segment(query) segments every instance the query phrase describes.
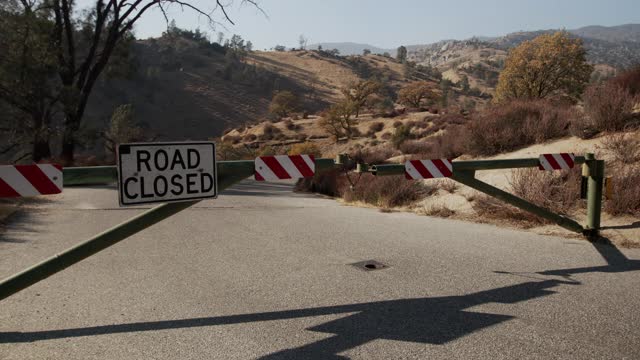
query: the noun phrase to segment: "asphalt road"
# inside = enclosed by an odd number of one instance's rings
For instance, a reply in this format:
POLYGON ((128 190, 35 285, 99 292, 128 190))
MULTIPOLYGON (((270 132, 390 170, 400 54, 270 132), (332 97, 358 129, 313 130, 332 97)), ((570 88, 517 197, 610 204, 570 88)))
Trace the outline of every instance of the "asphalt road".
MULTIPOLYGON (((478 224, 344 206, 332 200, 292 193, 288 184, 244 182, 211 201, 205 201, 0 302, 0 359, 340 359, 640 359, 640 251, 593 245, 585 241, 544 236, 478 224), (373 259, 389 267, 368 272, 349 264, 373 259)), ((37 209, 17 218, 0 236, 0 277, 5 277, 139 213, 141 209, 118 209, 115 189, 109 188, 65 189, 64 196, 41 202, 37 209)))

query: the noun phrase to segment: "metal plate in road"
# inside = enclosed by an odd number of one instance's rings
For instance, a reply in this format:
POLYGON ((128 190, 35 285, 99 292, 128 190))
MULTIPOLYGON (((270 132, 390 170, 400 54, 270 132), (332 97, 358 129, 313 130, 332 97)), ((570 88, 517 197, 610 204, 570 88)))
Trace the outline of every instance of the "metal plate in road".
POLYGON ((217 197, 217 179, 215 155, 215 144, 211 142, 177 142, 175 143, 142 143, 122 144, 118 145, 118 178, 119 202, 121 206, 166 202, 182 201, 212 198, 217 197))

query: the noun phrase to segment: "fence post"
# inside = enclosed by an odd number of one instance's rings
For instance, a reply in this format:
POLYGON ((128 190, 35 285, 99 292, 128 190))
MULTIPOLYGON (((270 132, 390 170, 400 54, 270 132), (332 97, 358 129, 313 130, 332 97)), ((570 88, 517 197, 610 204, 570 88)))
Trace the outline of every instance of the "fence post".
POLYGON ((587 153, 585 156, 585 163, 583 166, 583 174, 588 176, 587 205, 587 225, 586 230, 592 235, 597 235, 600 228, 602 201, 603 182, 604 180, 605 164, 604 160, 596 160, 593 153, 587 153))

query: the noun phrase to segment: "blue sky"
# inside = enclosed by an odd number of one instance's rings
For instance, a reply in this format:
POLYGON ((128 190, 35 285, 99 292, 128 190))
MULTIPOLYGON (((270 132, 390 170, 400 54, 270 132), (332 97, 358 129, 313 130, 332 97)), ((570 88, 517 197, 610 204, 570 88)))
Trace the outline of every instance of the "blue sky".
MULTIPOLYGON (((256 49, 271 48, 275 45, 296 46, 299 35, 303 33, 310 43, 347 41, 365 43, 385 48, 395 48, 400 45, 428 43, 446 39, 464 39, 475 35, 494 36, 521 30, 555 29, 560 28, 572 29, 588 25, 602 25, 607 26, 631 23, 640 23, 640 0, 438 0, 397 0, 391 1, 369 0, 258 0, 267 17, 250 5, 242 5, 239 0, 235 0, 228 11, 236 25, 226 24, 226 29, 220 26, 212 31, 206 20, 189 9, 182 10, 177 5, 169 8, 168 14, 181 28, 206 30, 214 40, 217 31, 223 31, 229 35, 235 33, 252 42, 256 49)), ((136 27, 136 37, 143 38, 158 36, 167 28, 164 19, 159 11, 152 11, 139 21, 136 27)), ((207 10, 212 8, 213 0, 191 0, 193 4, 207 10)), ((93 3, 95 0, 76 0, 79 6, 93 3)), ((217 19, 222 20, 218 12, 217 19)))

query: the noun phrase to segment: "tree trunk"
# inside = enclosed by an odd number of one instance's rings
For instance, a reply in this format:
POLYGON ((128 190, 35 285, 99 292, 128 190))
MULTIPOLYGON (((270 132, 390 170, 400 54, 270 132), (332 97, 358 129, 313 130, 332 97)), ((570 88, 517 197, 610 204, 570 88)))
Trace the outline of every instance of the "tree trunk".
POLYGON ((49 137, 46 135, 43 136, 41 133, 36 132, 33 139, 32 158, 34 162, 38 162, 42 160, 49 159, 51 156, 51 151, 49 141, 49 137))
POLYGON ((75 132, 68 124, 63 133, 62 145, 61 158, 64 166, 69 166, 73 165, 74 161, 75 141, 75 132))

